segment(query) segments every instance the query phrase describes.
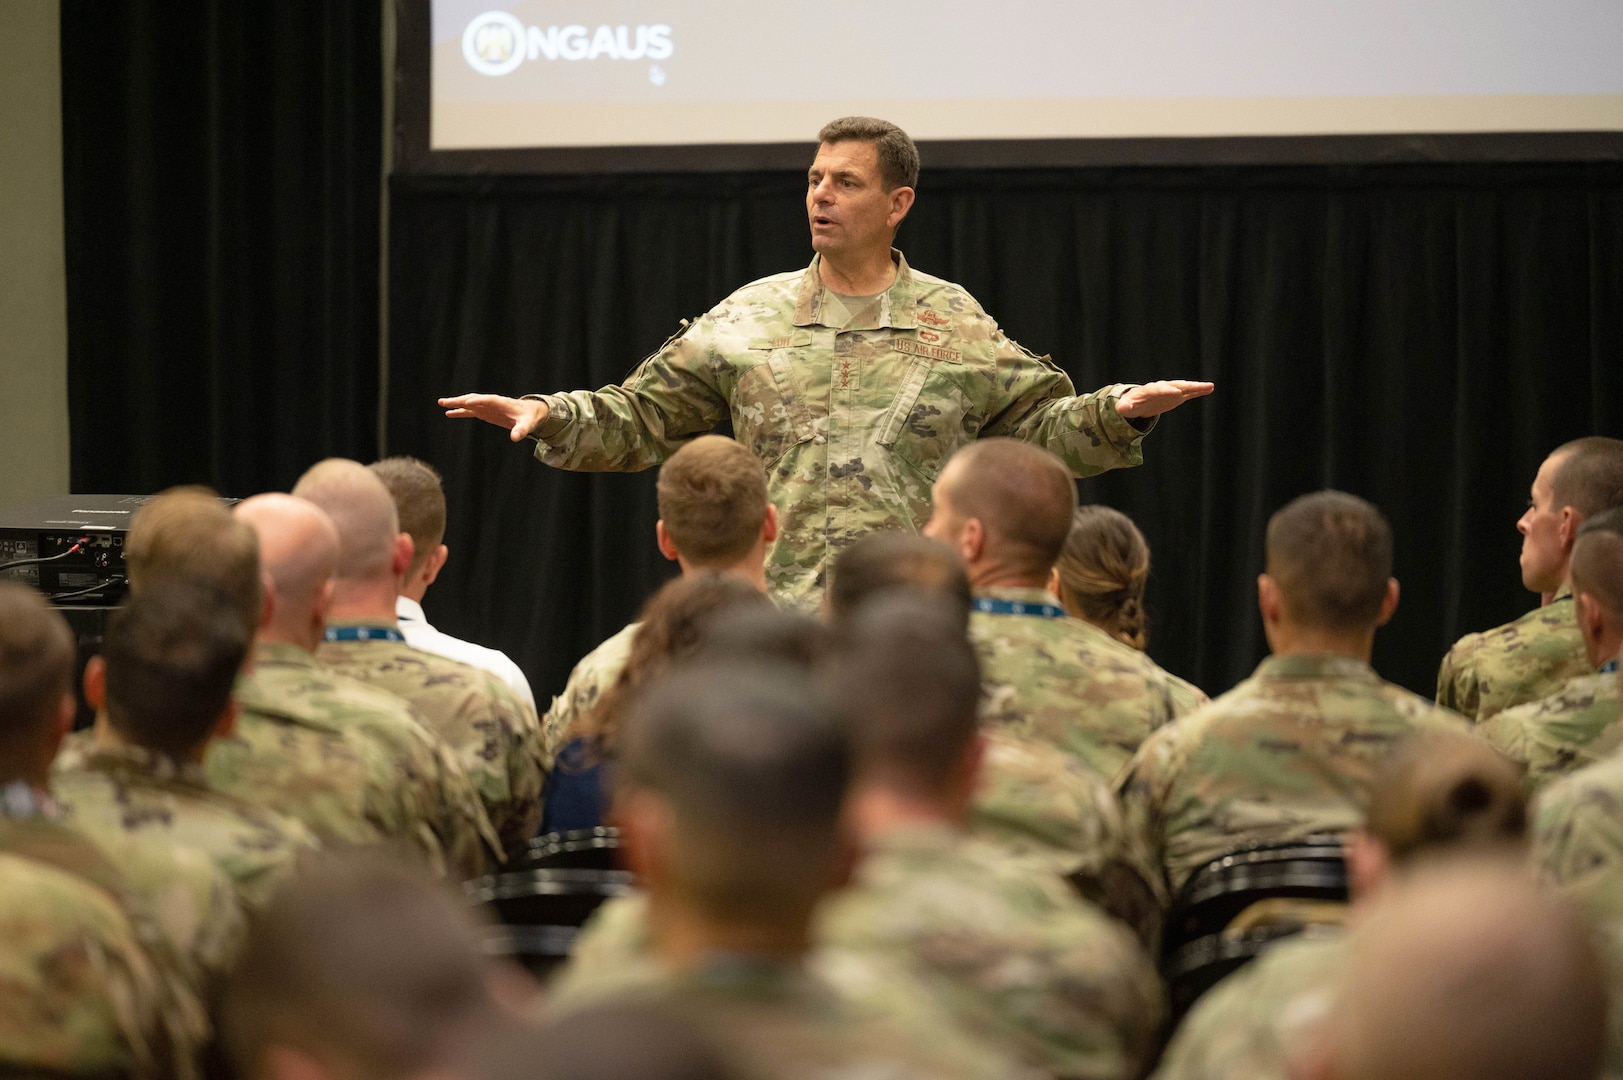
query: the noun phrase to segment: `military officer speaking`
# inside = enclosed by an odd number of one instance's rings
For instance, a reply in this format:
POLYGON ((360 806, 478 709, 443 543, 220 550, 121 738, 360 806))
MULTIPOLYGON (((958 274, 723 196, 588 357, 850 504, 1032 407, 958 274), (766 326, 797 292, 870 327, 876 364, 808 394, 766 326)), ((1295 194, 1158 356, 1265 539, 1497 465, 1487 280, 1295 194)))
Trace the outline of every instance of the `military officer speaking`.
POLYGON ((1209 382, 1172 381, 1112 386, 1079 397, 1063 370, 1012 341, 962 288, 912 269, 891 242, 914 201, 919 155, 907 133, 883 120, 852 116, 825 125, 808 177, 806 203, 815 255, 809 267, 747 284, 675 337, 616 387, 521 398, 471 394, 439 400, 452 418, 473 417, 510 429, 512 440, 537 439, 536 456, 549 465, 576 470, 637 470, 653 466, 730 414, 736 438, 761 458, 780 517, 780 533, 767 561, 767 583, 782 600, 806 609, 819 603, 831 554, 861 535, 888 528, 919 528, 929 517, 931 484, 950 454, 977 435, 1013 436, 1045 446, 1080 477, 1142 462, 1141 440, 1158 415, 1214 389, 1209 382))

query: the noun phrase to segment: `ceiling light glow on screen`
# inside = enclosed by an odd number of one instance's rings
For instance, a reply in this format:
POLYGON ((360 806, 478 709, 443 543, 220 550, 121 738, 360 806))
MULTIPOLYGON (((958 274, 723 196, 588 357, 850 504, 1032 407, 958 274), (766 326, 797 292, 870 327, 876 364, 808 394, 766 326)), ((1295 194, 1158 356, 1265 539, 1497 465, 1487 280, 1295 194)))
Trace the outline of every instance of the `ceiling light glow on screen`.
POLYGON ((934 0, 928 5, 880 0, 827 0, 814 6, 767 0, 431 0, 430 148, 436 150, 808 142, 822 122, 860 112, 895 120, 921 141, 1148 137, 1623 130, 1623 3, 1613 0, 1008 0, 934 0))

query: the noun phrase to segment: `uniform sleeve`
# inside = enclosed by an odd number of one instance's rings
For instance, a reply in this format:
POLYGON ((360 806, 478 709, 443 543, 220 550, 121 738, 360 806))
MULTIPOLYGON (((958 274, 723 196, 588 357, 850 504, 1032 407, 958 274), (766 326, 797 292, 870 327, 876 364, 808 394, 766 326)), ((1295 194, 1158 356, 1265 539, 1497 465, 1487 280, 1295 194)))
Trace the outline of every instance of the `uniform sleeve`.
POLYGON ((1122 771, 1116 782, 1117 794, 1122 812, 1124 857, 1152 888, 1163 911, 1169 906, 1172 889, 1165 869, 1163 808, 1172 773, 1175 744, 1172 736, 1176 728, 1161 728, 1149 737, 1122 771))
POLYGON ((1439 667, 1436 703, 1474 721, 1478 716, 1480 705, 1478 688, 1473 669, 1468 663, 1462 663, 1462 642, 1454 646, 1444 657, 1439 667))
POLYGON ((1014 437, 1040 445, 1059 456, 1077 477, 1142 464, 1142 439, 1154 425, 1153 417, 1142 430, 1118 414, 1115 403, 1128 386, 1116 383, 1089 394, 1077 395, 1069 376, 1047 357, 1033 354, 998 330, 994 338, 998 374, 997 385, 1002 395, 980 435, 1014 437))
POLYGON ((549 407, 549 416, 537 430, 536 458, 553 467, 580 471, 638 471, 660 464, 685 442, 712 429, 730 411, 724 380, 730 368, 715 352, 712 317, 707 315, 664 345, 618 385, 592 391, 579 391, 539 396, 549 407))

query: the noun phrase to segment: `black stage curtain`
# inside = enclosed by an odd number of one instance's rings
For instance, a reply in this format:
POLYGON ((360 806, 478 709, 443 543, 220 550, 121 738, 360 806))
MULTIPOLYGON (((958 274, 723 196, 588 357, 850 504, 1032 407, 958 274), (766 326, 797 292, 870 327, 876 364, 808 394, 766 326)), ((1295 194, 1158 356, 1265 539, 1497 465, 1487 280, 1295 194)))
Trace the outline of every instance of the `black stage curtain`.
POLYGON ((310 462, 332 453, 368 458, 376 449, 379 206, 382 114, 380 5, 304 0, 274 4, 62 1, 61 20, 72 481, 75 492, 147 493, 180 482, 204 482, 234 496, 288 486, 310 462))
MULTIPOLYGON (((1429 695, 1442 651, 1462 632, 1504 622, 1537 602, 1519 586, 1516 528, 1537 463, 1557 443, 1589 432, 1623 436, 1623 171, 1610 164, 929 172, 899 242, 917 268, 961 282, 1026 346, 1055 355, 1082 389, 1167 376, 1215 379, 1218 394, 1169 415, 1147 441, 1144 467, 1081 482, 1082 498, 1118 506, 1139 521, 1153 545, 1151 652, 1167 667, 1219 693, 1247 674, 1265 651, 1253 588, 1268 514, 1295 495, 1330 485, 1372 498, 1393 520, 1404 602, 1378 641, 1376 664, 1387 676, 1429 695)), ((419 454, 444 470, 451 507, 450 563, 427 603, 442 627, 499 644, 527 667, 539 696, 558 690, 575 659, 622 625, 669 572, 654 549, 652 475, 572 475, 549 470, 486 424, 442 420, 435 397, 469 389, 516 394, 616 382, 678 326, 752 278, 804 265, 810 256, 797 174, 696 176, 395 179, 392 185, 389 452, 419 454)))

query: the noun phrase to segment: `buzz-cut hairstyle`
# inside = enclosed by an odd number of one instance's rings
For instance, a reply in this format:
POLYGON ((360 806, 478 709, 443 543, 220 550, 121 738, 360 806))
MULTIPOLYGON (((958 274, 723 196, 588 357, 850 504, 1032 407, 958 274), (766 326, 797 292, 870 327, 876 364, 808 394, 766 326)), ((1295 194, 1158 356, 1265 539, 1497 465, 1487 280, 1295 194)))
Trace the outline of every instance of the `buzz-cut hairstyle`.
POLYGON ((55 717, 62 700, 73 693, 76 656, 76 641, 63 615, 49 605, 37 590, 17 582, 0 581, 0 751, 9 751, 31 743, 55 717))
POLYGON ((1569 571, 1574 593, 1590 594, 1613 619, 1623 620, 1623 506, 1598 513, 1586 520, 1578 530, 1571 557, 1569 571))
POLYGON ((782 662, 810 671, 817 669, 828 657, 833 649, 832 632, 828 624, 812 616, 762 605, 721 609, 707 623, 695 659, 720 662, 782 662))
POLYGON ((955 453, 946 467, 953 470, 952 484, 946 489, 953 510, 960 519, 978 519, 986 530, 988 550, 997 550, 999 557, 1033 576, 1046 576, 1056 562, 1069 535, 1078 500, 1072 475, 1056 455, 1031 443, 1004 437, 977 439, 955 453))
POLYGON ((819 132, 819 144, 835 144, 843 142, 866 142, 875 145, 882 182, 887 192, 902 187, 917 188, 920 165, 917 146, 902 128, 888 121, 867 116, 848 116, 828 122, 819 132))
POLYGON ((951 602, 914 591, 892 590, 876 596, 843 621, 832 681, 845 712, 851 717, 859 772, 865 783, 874 783, 915 798, 942 795, 957 776, 977 735, 981 688, 980 665, 951 602))
POLYGON ((1598 436, 1592 436, 1570 441, 1557 448, 1551 455, 1561 457, 1551 478, 1551 487, 1555 508, 1570 506, 1581 516, 1588 517, 1623 505, 1623 439, 1598 436))
POLYGON ((324 1063, 343 1061, 368 1080, 389 1080, 432 1072, 462 1054, 474 1032, 483 1030, 495 1012, 489 991, 490 965, 482 954, 482 934, 466 905, 439 883, 371 848, 317 855, 253 918, 243 951, 223 989, 220 1011, 221 1039, 238 1076, 263 1076, 266 1055, 277 1048, 295 1049, 324 1063))
POLYGON ((632 706, 622 736, 617 794, 652 792, 668 806, 674 821, 669 858, 673 882, 685 898, 710 917, 727 922, 808 918, 833 881, 842 847, 840 817, 853 766, 851 742, 845 724, 830 696, 805 671, 781 663, 697 663, 671 670, 650 684, 632 706))
POLYGON ((972 591, 965 568, 956 553, 947 545, 916 533, 896 530, 867 534, 839 551, 832 564, 828 589, 829 612, 835 622, 844 620, 877 595, 893 590, 905 590, 935 597, 949 604, 966 629, 972 607, 972 591))
POLYGON ((202 582, 229 598, 251 635, 258 626, 264 599, 258 536, 251 526, 235 517, 215 492, 201 485, 171 488, 144 503, 133 515, 125 546, 128 582, 135 594, 170 580, 202 582))
POLYGON ((415 546, 409 573, 417 573, 443 540, 447 521, 446 502, 440 473, 429 464, 412 456, 393 456, 376 461, 368 467, 387 487, 395 503, 399 530, 410 535, 415 546))
POLYGON ((721 436, 705 435, 683 445, 661 467, 656 484, 658 512, 671 541, 685 560, 696 566, 711 569, 725 569, 740 562, 759 543, 769 502, 766 474, 759 458, 737 441, 721 436))
POLYGON ((1359 497, 1339 491, 1326 490, 1297 497, 1270 517, 1266 534, 1266 571, 1278 584, 1286 614, 1299 625, 1346 632, 1368 629, 1378 622, 1393 567, 1393 537, 1388 521, 1374 505, 1359 497))
POLYGON ((340 550, 335 576, 339 580, 367 582, 388 575, 391 569, 394 541, 401 531, 394 500, 383 480, 365 466, 349 459, 329 458, 313 466, 302 475, 291 494, 311 502, 328 514, 339 534, 340 550))
POLYGON ((1521 768, 1481 739, 1463 732, 1429 731, 1406 736, 1378 767, 1370 786, 1366 830, 1385 849, 1395 864, 1407 864, 1418 856, 1481 849, 1486 853, 1523 846, 1527 839, 1527 799, 1521 768))
POLYGON ((108 620, 102 651, 106 668, 106 716, 112 727, 131 743, 177 760, 185 760, 207 742, 230 701, 233 687, 252 640, 230 597, 205 582, 166 577, 131 595, 108 620))

